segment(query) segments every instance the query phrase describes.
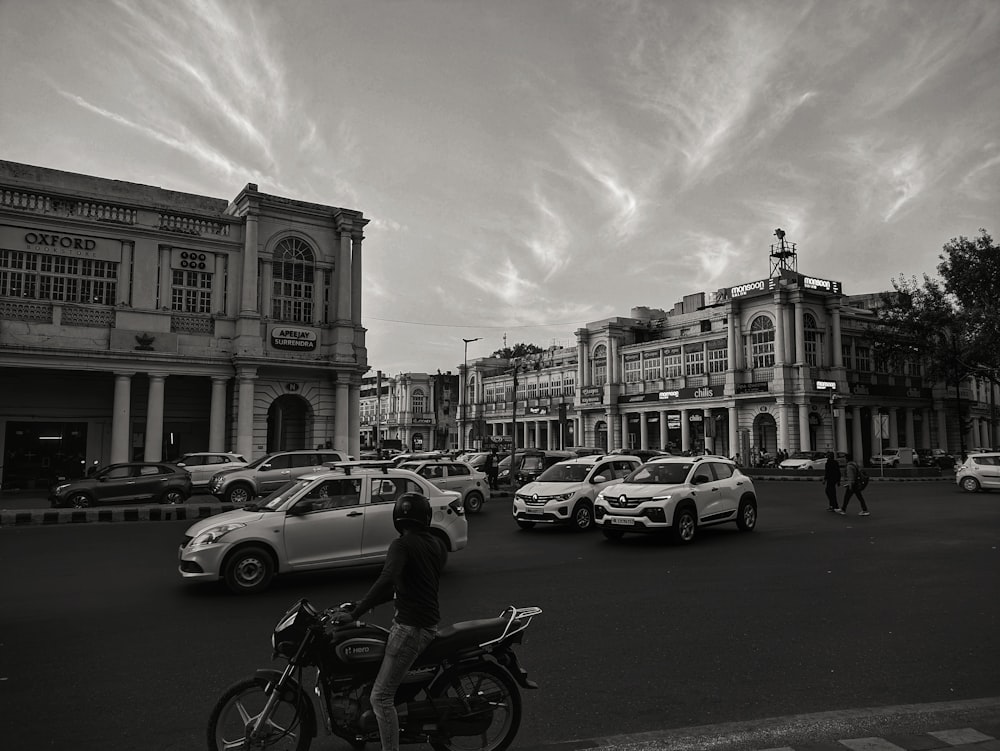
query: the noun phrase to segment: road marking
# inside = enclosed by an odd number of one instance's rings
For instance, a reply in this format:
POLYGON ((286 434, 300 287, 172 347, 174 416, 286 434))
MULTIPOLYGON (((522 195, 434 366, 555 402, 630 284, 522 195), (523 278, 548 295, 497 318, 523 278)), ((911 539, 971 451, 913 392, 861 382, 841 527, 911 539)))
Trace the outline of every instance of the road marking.
POLYGON ((855 751, 904 751, 906 750, 884 739, 876 737, 866 737, 868 738, 848 739, 841 739, 837 742, 855 751))
POLYGON ((978 731, 971 728, 956 729, 930 732, 929 734, 953 746, 976 743, 993 740, 995 740, 992 736, 986 735, 978 731))

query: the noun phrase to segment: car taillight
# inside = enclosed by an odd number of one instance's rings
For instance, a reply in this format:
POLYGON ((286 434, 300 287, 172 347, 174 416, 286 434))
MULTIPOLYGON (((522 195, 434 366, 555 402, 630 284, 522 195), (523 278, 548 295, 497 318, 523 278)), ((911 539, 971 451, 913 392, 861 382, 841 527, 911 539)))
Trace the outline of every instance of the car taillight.
POLYGON ((459 516, 464 516, 464 506, 460 498, 452 501, 448 504, 448 508, 452 511, 459 516))

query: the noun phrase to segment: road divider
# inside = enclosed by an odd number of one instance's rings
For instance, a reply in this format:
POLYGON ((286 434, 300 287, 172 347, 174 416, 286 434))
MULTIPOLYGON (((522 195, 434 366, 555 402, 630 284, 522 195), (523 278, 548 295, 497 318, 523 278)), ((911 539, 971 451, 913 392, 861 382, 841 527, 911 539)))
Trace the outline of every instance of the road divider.
POLYGON ((194 504, 131 506, 108 508, 72 509, 40 509, 0 511, 0 528, 8 527, 65 524, 103 523, 192 520, 205 518, 240 507, 233 504, 219 503, 221 504, 194 504))

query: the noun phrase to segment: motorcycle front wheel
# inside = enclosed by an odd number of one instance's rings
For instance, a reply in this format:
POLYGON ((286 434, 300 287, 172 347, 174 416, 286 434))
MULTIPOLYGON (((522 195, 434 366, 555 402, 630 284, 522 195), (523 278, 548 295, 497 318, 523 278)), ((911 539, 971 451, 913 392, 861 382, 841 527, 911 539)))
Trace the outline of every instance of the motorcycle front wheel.
POLYGON ((454 707, 438 720, 439 732, 429 743, 437 751, 503 751, 511 745, 519 729, 522 709, 519 689, 507 671, 491 663, 481 663, 476 665, 454 668, 441 677, 432 694, 434 699, 444 699, 454 707))
POLYGON ((250 678, 235 684, 225 691, 217 702, 211 714, 208 726, 208 751, 224 751, 236 749, 272 749, 276 751, 306 751, 311 744, 313 733, 308 730, 314 726, 314 714, 311 702, 307 696, 297 691, 294 696, 282 697, 265 726, 263 737, 254 742, 247 738, 250 728, 263 711, 268 699, 266 679, 250 678))

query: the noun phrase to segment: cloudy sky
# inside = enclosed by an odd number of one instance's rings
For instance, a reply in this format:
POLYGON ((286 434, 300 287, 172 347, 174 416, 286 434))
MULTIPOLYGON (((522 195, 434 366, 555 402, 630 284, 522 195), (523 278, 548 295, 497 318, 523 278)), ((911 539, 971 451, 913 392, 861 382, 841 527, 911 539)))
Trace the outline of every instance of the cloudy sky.
POLYGON ((572 344, 574 328, 640 306, 669 308, 684 295, 766 277, 775 227, 799 245, 799 271, 842 281, 848 295, 887 289, 892 278, 934 271, 942 245, 955 235, 1000 234, 1000 2, 993 0, 854 1, 648 0, 0 0, 0 158, 228 199, 251 181, 265 192, 362 211, 366 215, 364 316, 371 368, 387 372, 452 370, 463 360, 463 338, 483 337, 468 347, 470 360, 516 342, 572 344))

